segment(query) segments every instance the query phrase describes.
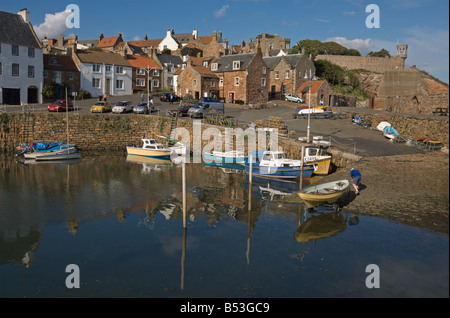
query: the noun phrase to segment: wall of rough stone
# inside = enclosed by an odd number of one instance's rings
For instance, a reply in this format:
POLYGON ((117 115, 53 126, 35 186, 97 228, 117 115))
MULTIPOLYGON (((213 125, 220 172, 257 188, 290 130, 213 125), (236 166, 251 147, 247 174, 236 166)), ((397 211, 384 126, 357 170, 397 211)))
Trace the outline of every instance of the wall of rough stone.
POLYGON ((423 114, 432 115, 435 110, 439 107, 444 108, 449 108, 449 93, 442 93, 444 94, 421 95, 399 96, 379 97, 373 98, 373 109, 378 110, 410 114, 423 114))
POLYGON ((404 69, 404 59, 397 57, 373 57, 351 56, 325 55, 317 55, 314 60, 326 60, 333 63, 338 65, 343 68, 346 68, 350 70, 363 69, 375 72, 382 73, 387 70, 404 69))

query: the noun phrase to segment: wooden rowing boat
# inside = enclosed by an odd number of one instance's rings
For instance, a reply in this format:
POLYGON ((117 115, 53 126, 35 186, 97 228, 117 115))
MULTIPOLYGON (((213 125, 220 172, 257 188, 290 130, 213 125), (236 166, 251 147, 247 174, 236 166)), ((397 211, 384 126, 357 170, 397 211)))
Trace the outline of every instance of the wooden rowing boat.
POLYGON ((298 194, 299 196, 307 206, 308 208, 312 208, 320 205, 327 204, 331 204, 335 202, 344 194, 347 189, 349 185, 349 180, 339 180, 335 181, 317 185, 313 185, 299 191, 298 194))

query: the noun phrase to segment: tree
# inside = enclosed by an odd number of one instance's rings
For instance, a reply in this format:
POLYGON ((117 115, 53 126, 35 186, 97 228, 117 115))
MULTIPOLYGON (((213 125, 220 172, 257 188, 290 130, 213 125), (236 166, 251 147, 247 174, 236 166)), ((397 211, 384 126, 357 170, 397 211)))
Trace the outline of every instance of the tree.
POLYGON ((355 49, 348 49, 340 44, 336 42, 331 41, 327 42, 323 42, 323 43, 318 40, 312 40, 306 39, 308 40, 303 40, 298 42, 293 48, 292 53, 295 54, 301 52, 303 48, 305 49, 307 54, 314 56, 321 54, 339 55, 356 56, 361 56, 360 52, 355 49))
POLYGON ((335 85, 339 85, 343 83, 345 79, 346 75, 345 71, 340 67, 337 65, 326 60, 318 60, 314 62, 316 70, 316 75, 321 78, 326 79, 330 84, 335 85))
POLYGON ((389 51, 387 51, 387 50, 383 48, 382 50, 381 48, 381 50, 377 52, 372 52, 374 51, 369 52, 368 55, 370 57, 389 57, 390 55, 389 51))

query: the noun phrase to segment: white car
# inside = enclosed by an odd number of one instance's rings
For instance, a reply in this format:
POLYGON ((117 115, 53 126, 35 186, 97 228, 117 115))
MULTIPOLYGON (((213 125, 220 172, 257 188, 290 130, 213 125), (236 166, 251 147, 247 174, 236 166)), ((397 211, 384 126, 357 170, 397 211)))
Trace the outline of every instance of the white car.
POLYGON ((286 94, 285 97, 285 101, 288 101, 300 103, 304 103, 305 101, 301 98, 294 94, 286 94))
POLYGON ((128 101, 122 101, 117 103, 113 106, 112 111, 114 113, 120 114, 121 113, 127 113, 133 111, 133 105, 128 101))

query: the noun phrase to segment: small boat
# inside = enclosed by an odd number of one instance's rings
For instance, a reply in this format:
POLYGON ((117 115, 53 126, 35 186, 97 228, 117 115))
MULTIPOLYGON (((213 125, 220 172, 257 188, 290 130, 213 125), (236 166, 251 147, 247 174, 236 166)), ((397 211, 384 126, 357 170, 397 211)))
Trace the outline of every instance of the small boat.
POLYGON ((244 164, 247 159, 243 151, 229 151, 223 152, 217 151, 213 151, 208 153, 206 152, 203 153, 203 157, 204 161, 208 162, 225 163, 231 163, 244 164))
POLYGON ((47 143, 32 143, 29 145, 24 146, 26 147, 21 148, 21 152, 19 155, 23 156, 24 159, 36 159, 37 157, 51 155, 49 154, 64 153, 75 153, 76 149, 75 145, 69 145, 64 142, 51 142, 47 143))
POLYGON ((126 148, 129 155, 143 156, 152 158, 165 159, 170 160, 170 155, 174 151, 165 145, 160 143, 157 139, 142 139, 143 143, 143 147, 139 147, 127 146, 126 148))
POLYGON ((314 173, 318 175, 328 175, 330 170, 331 160, 332 157, 325 152, 328 147, 318 146, 309 146, 305 147, 305 151, 304 160, 305 164, 317 164, 317 169, 314 173))
POLYGON ((186 145, 178 141, 162 136, 157 135, 159 136, 158 137, 163 139, 167 142, 169 142, 169 141, 173 143, 173 146, 168 146, 168 148, 172 150, 172 154, 175 155, 181 156, 185 156, 187 152, 187 148, 186 145))
POLYGON ((303 189, 298 192, 299 197, 301 198, 308 208, 312 208, 321 205, 327 204, 331 204, 335 202, 344 194, 347 189, 349 185, 349 181, 344 179, 344 180, 335 181, 317 185, 313 185, 303 189))
POLYGON ((42 155, 35 157, 36 162, 37 161, 54 161, 67 160, 71 160, 80 159, 81 157, 81 153, 66 151, 62 151, 64 152, 57 152, 51 153, 44 155, 42 155))
POLYGON ((391 139, 395 139, 399 134, 395 129, 394 127, 390 126, 386 126, 383 130, 383 134, 386 138, 391 139))
MULTIPOLYGON (((300 177, 303 170, 302 178, 310 178, 317 169, 317 164, 304 164, 302 169, 302 164, 301 160, 297 160, 286 158, 286 153, 282 151, 270 151, 265 150, 261 151, 252 152, 253 159, 252 166, 252 175, 286 179, 300 178, 300 177)), ((250 174, 250 164, 248 159, 245 163, 246 172, 250 174)))

